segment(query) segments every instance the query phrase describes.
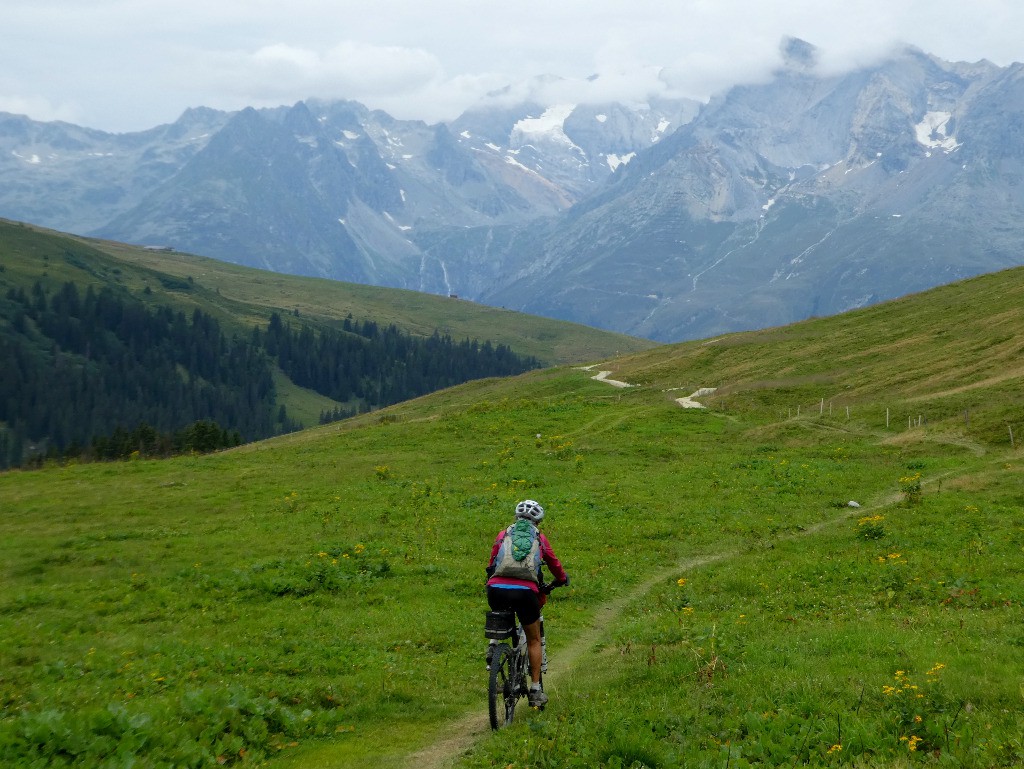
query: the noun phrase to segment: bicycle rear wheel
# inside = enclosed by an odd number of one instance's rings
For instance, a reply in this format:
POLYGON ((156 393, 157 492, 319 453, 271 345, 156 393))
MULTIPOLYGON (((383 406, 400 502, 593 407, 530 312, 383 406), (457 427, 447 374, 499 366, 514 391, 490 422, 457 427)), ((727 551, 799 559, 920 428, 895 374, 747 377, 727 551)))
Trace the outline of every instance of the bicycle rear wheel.
POLYGON ((490 724, 493 731, 512 723, 516 705, 520 695, 518 683, 515 679, 516 675, 513 650, 508 644, 499 644, 494 648, 488 686, 488 701, 490 724))

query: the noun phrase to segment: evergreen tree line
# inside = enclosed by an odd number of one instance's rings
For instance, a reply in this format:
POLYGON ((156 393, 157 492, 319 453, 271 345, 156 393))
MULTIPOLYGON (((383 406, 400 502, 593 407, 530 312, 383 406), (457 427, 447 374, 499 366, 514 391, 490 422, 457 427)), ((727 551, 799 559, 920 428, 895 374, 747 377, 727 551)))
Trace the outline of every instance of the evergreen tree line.
POLYGON ((346 408, 338 406, 332 409, 321 411, 319 418, 319 424, 323 425, 350 418, 361 412, 357 407, 346 408))
POLYGON ((276 401, 272 370, 275 363, 297 384, 344 404, 320 414, 321 424, 418 396, 475 378, 514 375, 539 365, 535 358, 517 356, 505 345, 452 340, 450 336, 415 337, 394 327, 345 319, 342 329, 293 328, 275 313, 265 331, 255 327, 250 338, 226 337, 213 317, 196 308, 189 315, 169 307, 152 307, 108 287, 82 290, 70 282, 53 292, 36 283, 29 293, 14 287, 0 298, 0 469, 49 458, 115 459, 132 456, 164 456, 185 451, 209 451, 301 428, 276 401))
POLYGON ((196 308, 189 317, 168 307, 150 308, 136 300, 117 295, 111 288, 87 289, 84 296, 73 282, 50 294, 37 282, 28 295, 23 289, 10 289, 4 298, 1 315, 9 321, 8 333, 0 335, 0 424, 0 467, 18 466, 26 458, 78 456, 101 459, 125 457, 136 451, 148 456, 191 450, 210 450, 270 435, 275 430, 273 376, 266 355, 245 340, 225 338, 216 320, 196 308), (216 428, 217 440, 212 441, 210 424, 216 428))
MULTIPOLYGON (((467 381, 486 377, 515 375, 539 366, 537 358, 518 356, 506 345, 466 339, 460 342, 436 332, 429 338, 415 337, 392 324, 384 328, 372 321, 359 322, 347 317, 341 330, 327 329, 316 331, 307 326, 294 329, 274 313, 265 333, 254 332, 254 341, 266 349, 293 382, 342 403, 358 401, 365 407, 373 408, 397 403, 467 381)), ((329 412, 321 413, 321 422, 330 421, 329 412)), ((342 409, 340 414, 351 415, 342 409)))

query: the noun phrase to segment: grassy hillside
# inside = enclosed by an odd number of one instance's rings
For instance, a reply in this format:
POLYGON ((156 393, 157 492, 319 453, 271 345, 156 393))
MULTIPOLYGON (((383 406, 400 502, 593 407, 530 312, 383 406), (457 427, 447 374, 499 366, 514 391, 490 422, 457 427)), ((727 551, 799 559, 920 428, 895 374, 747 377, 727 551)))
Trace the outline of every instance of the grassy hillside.
POLYGON ((474 378, 509 375, 537 367, 650 348, 655 343, 443 297, 272 274, 187 255, 82 239, 0 220, 0 357, 5 358, 0 374, 0 467, 17 466, 37 456, 90 451, 109 458, 130 453, 133 446, 144 454, 160 455, 152 446, 182 445, 184 429, 200 420, 213 420, 223 431, 225 446, 319 423, 322 412, 334 417, 369 410, 474 378), (117 440, 109 451, 95 446, 120 428, 126 435, 142 425, 156 429, 153 441, 117 440))
POLYGON ((316 767, 514 767, 1017 766, 1024 762, 1022 492, 1024 404, 1019 363, 1021 271, 1011 270, 833 319, 652 350, 599 366, 635 387, 615 388, 570 365, 498 381, 474 382, 362 417, 209 456, 60 468, 0 475, 0 635, 0 762, 8 766, 136 765, 316 767), (574 581, 545 608, 552 664, 545 712, 522 711, 513 727, 495 735, 486 731, 482 581, 488 546, 518 499, 538 498, 549 511, 544 527, 574 581), (705 410, 680 408, 674 400, 701 387, 718 387, 705 410))
POLYGON ((509 346, 519 354, 534 356, 549 365, 592 360, 654 347, 653 342, 578 325, 489 307, 448 297, 266 272, 189 254, 159 251, 115 242, 81 238, 0 220, 0 262, 11 274, 6 282, 27 281, 29 285, 43 274, 56 285, 68 280, 99 285, 111 283, 126 287, 134 293, 150 288, 150 301, 190 309, 197 306, 229 327, 247 333, 256 322, 264 326, 272 312, 297 313, 299 318, 315 322, 330 323, 343 320, 349 313, 357 319, 371 319, 382 325, 394 324, 410 333, 429 336, 436 330, 456 338, 485 339, 509 346))
POLYGON ((943 433, 999 445, 1010 445, 1009 429, 1015 424, 1024 432, 1024 398, 1020 386, 1024 370, 1024 271, 1015 269, 979 277, 832 318, 814 319, 780 328, 733 335, 633 356, 616 363, 614 376, 652 388, 718 387, 707 403, 757 412, 766 418, 795 414, 801 405, 805 413, 831 409, 836 416, 850 410, 853 419, 866 428, 884 428, 887 407, 890 427, 920 422, 933 434, 943 433))

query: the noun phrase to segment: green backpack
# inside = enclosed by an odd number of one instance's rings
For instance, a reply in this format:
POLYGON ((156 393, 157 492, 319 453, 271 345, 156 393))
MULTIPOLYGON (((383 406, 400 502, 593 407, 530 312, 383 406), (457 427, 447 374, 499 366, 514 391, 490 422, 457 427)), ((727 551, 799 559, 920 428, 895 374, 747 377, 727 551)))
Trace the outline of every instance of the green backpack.
POLYGON ((535 525, 524 519, 519 519, 507 529, 496 556, 494 576, 525 580, 540 583, 542 561, 539 538, 539 531, 535 525))

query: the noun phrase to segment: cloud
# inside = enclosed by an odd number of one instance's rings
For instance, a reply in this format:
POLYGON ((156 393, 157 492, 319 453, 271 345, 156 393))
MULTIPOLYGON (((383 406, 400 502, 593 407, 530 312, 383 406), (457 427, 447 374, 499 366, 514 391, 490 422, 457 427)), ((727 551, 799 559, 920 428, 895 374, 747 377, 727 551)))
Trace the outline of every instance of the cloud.
POLYGON ((203 92, 217 95, 207 96, 202 105, 223 109, 238 109, 245 106, 265 107, 289 104, 309 98, 357 100, 374 109, 381 109, 400 119, 420 119, 432 123, 454 118, 489 92, 508 83, 503 76, 487 73, 447 75, 438 58, 422 48, 375 45, 346 39, 323 50, 280 43, 269 44, 252 51, 217 52, 184 56, 203 92))
POLYGON ((266 45, 252 52, 211 53, 202 57, 196 70, 208 72, 207 79, 213 88, 258 102, 279 99, 296 100, 314 95, 323 98, 340 98, 391 97, 413 93, 442 78, 442 68, 437 58, 424 50, 389 46, 376 46, 354 41, 344 41, 323 52, 281 43, 266 45))
POLYGON ((6 95, 0 94, 0 111, 18 115, 27 115, 38 121, 60 121, 75 123, 81 119, 81 112, 76 105, 69 103, 54 104, 44 97, 23 97, 15 95, 6 95))
POLYGON ((544 102, 642 101, 653 96, 686 96, 705 99, 735 84, 759 82, 782 64, 778 43, 786 36, 798 37, 820 49, 815 72, 831 73, 872 63, 899 40, 948 60, 987 58, 1004 66, 1019 57, 1024 5, 1020 0, 857 0, 792 0, 777 4, 745 0, 629 0, 523 0, 515 7, 464 0, 379 0, 373 4, 351 0, 174 0, 4 0, 4 45, 0 47, 0 109, 23 112, 42 120, 62 118, 112 130, 139 130, 176 117, 189 105, 224 109, 276 106, 307 98, 354 99, 404 118, 419 118, 432 122, 453 117, 495 89, 544 102))

